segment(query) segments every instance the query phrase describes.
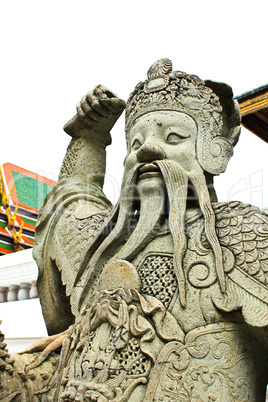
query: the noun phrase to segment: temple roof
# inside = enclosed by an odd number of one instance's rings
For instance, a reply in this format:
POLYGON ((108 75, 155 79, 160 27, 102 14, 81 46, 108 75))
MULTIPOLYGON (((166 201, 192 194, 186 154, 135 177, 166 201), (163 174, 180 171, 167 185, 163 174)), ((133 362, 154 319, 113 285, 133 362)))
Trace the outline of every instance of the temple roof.
POLYGON ((10 163, 5 163, 0 168, 0 255, 7 254, 17 251, 33 247, 36 222, 39 210, 47 194, 57 182, 54 181, 10 163))
POLYGON ((266 142, 268 142, 268 84, 267 84, 260 87, 236 97, 239 103, 242 117, 242 125, 266 142))

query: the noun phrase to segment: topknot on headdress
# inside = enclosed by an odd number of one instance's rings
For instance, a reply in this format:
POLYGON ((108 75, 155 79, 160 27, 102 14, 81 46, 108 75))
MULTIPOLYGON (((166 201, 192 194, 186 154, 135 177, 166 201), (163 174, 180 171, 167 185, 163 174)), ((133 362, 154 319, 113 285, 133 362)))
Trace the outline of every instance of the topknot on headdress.
POLYGON ((240 117, 239 106, 233 99, 232 88, 225 84, 201 80, 198 76, 179 71, 172 71, 172 62, 166 57, 155 62, 149 69, 147 75, 147 80, 138 84, 130 95, 126 107, 126 132, 127 136, 130 129, 135 119, 147 113, 162 110, 176 111, 187 114, 195 120, 198 126, 199 134, 197 141, 197 152, 198 158, 203 168, 207 171, 213 174, 218 174, 224 171, 230 158, 233 153, 233 146, 237 142, 240 130, 240 117))
POLYGON ((166 58, 162 58, 154 63, 149 69, 147 73, 147 76, 149 80, 152 80, 159 77, 164 76, 172 71, 172 63, 170 59, 166 58))

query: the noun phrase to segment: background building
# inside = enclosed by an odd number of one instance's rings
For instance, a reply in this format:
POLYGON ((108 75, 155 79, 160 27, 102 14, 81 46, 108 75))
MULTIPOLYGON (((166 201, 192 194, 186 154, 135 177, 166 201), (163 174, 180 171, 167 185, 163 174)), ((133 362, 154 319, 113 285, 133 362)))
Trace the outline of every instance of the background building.
POLYGON ((268 143, 268 84, 265 85, 245 93, 241 95, 236 98, 238 100, 242 117, 242 125, 266 142, 268 143))
POLYGON ((16 251, 25 250, 33 247, 34 241, 34 233, 39 209, 43 202, 45 197, 50 190, 56 183, 53 181, 17 166, 9 163, 0 166, 0 255, 9 254, 16 251))
POLYGON ((45 324, 42 316, 40 304, 36 287, 36 281, 38 272, 36 264, 32 256, 32 248, 34 244, 34 236, 38 213, 46 195, 56 183, 44 177, 9 163, 6 163, 0 167, 0 283, 0 308, 1 330, 4 334, 10 353, 21 351, 38 339, 47 335, 45 324))

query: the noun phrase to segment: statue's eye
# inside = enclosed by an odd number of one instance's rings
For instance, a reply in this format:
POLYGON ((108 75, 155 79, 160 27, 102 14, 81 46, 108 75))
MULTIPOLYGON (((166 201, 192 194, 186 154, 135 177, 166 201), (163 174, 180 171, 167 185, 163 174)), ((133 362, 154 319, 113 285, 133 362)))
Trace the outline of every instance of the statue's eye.
POLYGON ((133 142, 132 147, 132 149, 137 150, 141 147, 141 144, 139 140, 137 139, 133 142))
POLYGON ((172 144, 176 144, 180 143, 184 138, 185 140, 185 137, 173 132, 171 132, 167 137, 167 143, 172 144))

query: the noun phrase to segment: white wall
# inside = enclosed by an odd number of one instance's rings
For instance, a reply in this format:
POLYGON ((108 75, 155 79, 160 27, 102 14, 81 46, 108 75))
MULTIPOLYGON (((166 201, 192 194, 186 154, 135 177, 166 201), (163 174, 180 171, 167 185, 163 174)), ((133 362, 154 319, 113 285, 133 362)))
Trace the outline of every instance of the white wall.
MULTIPOLYGON (((41 311, 41 307, 39 299, 30 299, 28 300, 16 301, 12 302, 0 303, 0 320, 2 320, 0 327, 5 336, 5 343, 7 343, 9 351, 12 354, 23 350, 37 340, 47 335, 47 331, 41 311)), ((14 283, 18 285, 22 282, 30 282, 37 279, 38 269, 36 264, 32 256, 32 248, 0 257, 0 286, 8 286, 14 283)))
POLYGON ((22 282, 30 282, 37 279, 38 269, 35 261, 32 256, 32 249, 16 252, 6 255, 0 256, 0 286, 8 286, 11 284, 18 284, 18 285, 22 282))
POLYGON ((28 300, 18 301, 3 303, 0 304, 0 318, 2 321, 0 328, 5 336, 5 343, 7 343, 9 352, 12 354, 22 351, 37 340, 47 335, 47 331, 41 311, 41 307, 39 299, 30 299, 28 300))

